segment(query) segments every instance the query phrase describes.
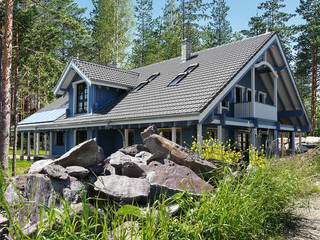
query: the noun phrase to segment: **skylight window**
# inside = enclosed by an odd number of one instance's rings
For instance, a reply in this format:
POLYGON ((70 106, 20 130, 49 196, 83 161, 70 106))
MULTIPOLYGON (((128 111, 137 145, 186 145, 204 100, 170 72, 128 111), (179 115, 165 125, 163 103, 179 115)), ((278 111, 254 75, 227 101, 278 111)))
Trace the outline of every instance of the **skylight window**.
POLYGON ((133 89, 132 93, 133 93, 137 92, 145 86, 152 81, 161 74, 159 73, 159 72, 152 75, 146 80, 142 82, 136 87, 133 89))
POLYGON ((177 77, 172 80, 168 85, 169 86, 174 86, 176 85, 184 78, 195 69, 199 66, 199 63, 195 63, 197 64, 193 64, 188 67, 183 73, 179 73, 177 77))

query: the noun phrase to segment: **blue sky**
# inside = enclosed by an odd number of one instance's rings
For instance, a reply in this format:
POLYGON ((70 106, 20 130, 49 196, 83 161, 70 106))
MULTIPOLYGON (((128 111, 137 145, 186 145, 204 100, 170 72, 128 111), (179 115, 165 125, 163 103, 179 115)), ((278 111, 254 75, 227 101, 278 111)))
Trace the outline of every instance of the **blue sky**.
MULTIPOLYGON (((264 0, 226 0, 227 4, 230 8, 228 18, 234 31, 239 31, 243 29, 248 29, 248 22, 251 16, 255 16, 257 12, 257 6, 264 0)), ((160 14, 166 0, 153 0, 153 5, 154 9, 153 12, 154 16, 158 16, 160 14)), ((295 13, 295 9, 299 6, 299 0, 286 0, 285 3, 287 5, 285 11, 289 13, 295 13)), ((93 8, 91 0, 75 0, 79 6, 87 9, 87 16, 89 16, 88 12, 89 13, 93 8)), ((298 24, 302 21, 300 17, 296 15, 290 22, 290 24, 298 24)))

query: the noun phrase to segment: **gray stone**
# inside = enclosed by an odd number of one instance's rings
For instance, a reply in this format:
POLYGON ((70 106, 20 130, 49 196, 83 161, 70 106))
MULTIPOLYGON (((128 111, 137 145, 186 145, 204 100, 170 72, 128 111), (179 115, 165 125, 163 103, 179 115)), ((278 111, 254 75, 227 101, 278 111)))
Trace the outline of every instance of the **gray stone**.
POLYGON ((19 202, 19 195, 17 191, 20 191, 15 189, 17 188, 15 188, 13 183, 10 183, 6 189, 5 193, 4 191, 4 196, 5 200, 9 203, 7 204, 15 204, 19 202))
POLYGON ((112 175, 108 176, 99 176, 97 180, 94 184, 96 190, 101 192, 112 199, 119 201, 128 202, 130 203, 134 201, 141 201, 146 200, 149 195, 150 190, 150 186, 149 182, 145 179, 130 178, 126 176, 112 175))
POLYGON ((95 165, 101 163, 103 160, 101 153, 101 149, 99 149, 97 144, 95 140, 94 139, 90 139, 77 145, 61 156, 61 157, 54 161, 55 164, 60 165, 64 167, 71 166, 78 166, 87 167, 95 165))
POLYGON ((147 138, 151 136, 152 134, 156 134, 159 135, 160 133, 156 126, 155 125, 151 125, 153 126, 150 126, 147 128, 142 132, 140 134, 143 141, 147 138))
POLYGON ((99 163, 103 162, 103 161, 105 158, 104 152, 102 147, 98 146, 98 156, 97 154, 98 161, 99 163))
POLYGON ((126 240, 139 240, 142 238, 139 236, 138 229, 139 231, 139 226, 138 222, 132 221, 127 221, 115 229, 113 230, 111 234, 109 234, 108 239, 111 240, 121 239, 126 240))
POLYGON ((79 166, 68 166, 67 168, 66 166, 67 173, 71 176, 82 179, 86 177, 89 173, 89 170, 83 167, 79 166))
POLYGON ((118 151, 114 153, 109 157, 110 159, 109 161, 110 165, 116 168, 117 168, 121 167, 124 162, 131 162, 131 156, 127 155, 120 151, 118 151))
POLYGON ((210 162, 199 157, 188 150, 177 144, 165 138, 155 134, 153 134, 143 140, 145 144, 149 150, 153 155, 152 159, 162 159, 166 158, 180 165, 185 166, 189 168, 195 172, 201 174, 214 170, 219 168, 210 162))
POLYGON ((202 179, 195 173, 187 167, 179 165, 169 160, 166 159, 161 162, 157 161, 153 161, 148 165, 142 167, 146 173, 146 178, 150 183, 152 190, 153 197, 157 198, 160 193, 165 193, 169 196, 177 192, 187 190, 194 194, 199 195, 205 191, 209 191, 213 189, 213 187, 202 179))
POLYGON ((149 163, 152 159, 153 155, 152 153, 146 151, 142 151, 138 153, 135 155, 135 158, 141 158, 143 162, 149 163))
POLYGON ((70 218, 73 219, 76 217, 77 218, 81 218, 84 214, 84 210, 90 216, 92 216, 96 214, 98 215, 98 219, 102 220, 104 219, 104 215, 102 211, 101 210, 96 208, 89 203, 86 203, 85 205, 82 202, 78 203, 69 205, 72 210, 70 214, 70 218))
POLYGON ((67 180, 69 176, 67 171, 66 168, 63 167, 59 165, 57 165, 51 164, 53 165, 48 165, 43 168, 43 172, 49 175, 50 177, 62 180, 67 180))
POLYGON ((5 227, 9 226, 9 220, 1 214, 0 215, 0 227, 5 227))
POLYGON ((25 190, 24 192, 27 183, 27 179, 28 175, 19 175, 12 179, 11 179, 9 184, 4 194, 4 197, 9 204, 15 204, 19 202, 19 200, 20 196, 22 199, 20 200, 24 201, 26 199, 25 190))
POLYGON ((86 190, 86 185, 81 182, 77 180, 72 179, 71 181, 70 179, 70 183, 65 189, 64 187, 62 191, 64 199, 68 199, 68 203, 72 203, 75 204, 81 202, 82 193, 86 190))
POLYGON ((137 163, 133 162, 125 162, 122 166, 121 171, 121 175, 136 178, 145 177, 146 175, 144 171, 137 163))
POLYGON ((143 151, 148 151, 148 150, 144 145, 138 144, 134 144, 136 145, 128 146, 129 147, 119 149, 119 151, 125 154, 126 155, 134 156, 139 153, 143 151))
POLYGON ((128 175, 125 173, 128 173, 130 177, 130 169, 127 168, 130 166, 132 167, 132 171, 136 171, 135 172, 133 176, 140 176, 143 172, 139 166, 141 165, 145 165, 148 163, 142 158, 132 157, 132 156, 124 154, 124 153, 120 151, 116 151, 118 152, 113 153, 107 160, 111 166, 115 168, 115 173, 119 175, 128 175))
POLYGON ((31 165, 29 170, 28 173, 29 174, 41 173, 44 167, 52 163, 54 161, 50 159, 45 159, 47 160, 40 160, 35 162, 31 165))

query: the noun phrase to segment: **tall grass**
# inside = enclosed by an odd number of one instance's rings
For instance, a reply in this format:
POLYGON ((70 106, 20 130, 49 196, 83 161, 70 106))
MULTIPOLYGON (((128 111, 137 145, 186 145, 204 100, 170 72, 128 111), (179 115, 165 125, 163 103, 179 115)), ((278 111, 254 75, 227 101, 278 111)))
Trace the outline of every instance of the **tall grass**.
MULTIPOLYGON (((170 198, 162 198, 143 210, 136 206, 128 205, 120 207, 110 204, 100 211, 98 208, 97 199, 87 199, 84 194, 82 203, 84 207, 83 213, 79 214, 74 213, 71 206, 64 200, 62 209, 43 207, 41 222, 37 234, 31 238, 36 239, 108 239, 111 233, 115 239, 214 239, 269 239, 282 233, 288 221, 292 221, 291 211, 294 207, 294 200, 301 196, 315 191, 312 183, 318 176, 320 168, 320 156, 318 152, 311 157, 301 160, 301 156, 272 161, 267 163, 265 168, 254 168, 249 171, 243 171, 240 177, 234 177, 229 169, 225 169, 225 178, 216 182, 216 189, 211 192, 204 193, 200 198, 191 194, 187 191, 176 194, 170 198), (179 204, 180 208, 179 214, 171 216, 166 207, 172 204, 179 204), (93 203, 94 209, 88 207, 89 202, 93 203), (124 225, 125 221, 129 224, 124 225)), ((18 239, 29 239, 25 235, 18 239)), ((1 204, 7 204, 3 200, 1 204)), ((15 238, 14 231, 12 237, 15 238)))

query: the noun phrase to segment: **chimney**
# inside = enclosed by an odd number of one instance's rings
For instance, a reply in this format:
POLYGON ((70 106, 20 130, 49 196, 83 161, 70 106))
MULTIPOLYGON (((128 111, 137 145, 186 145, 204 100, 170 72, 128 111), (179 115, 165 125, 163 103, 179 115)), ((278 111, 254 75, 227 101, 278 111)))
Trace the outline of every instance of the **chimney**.
POLYGON ((184 62, 191 58, 192 47, 191 43, 188 39, 184 39, 183 41, 182 39, 181 54, 181 60, 184 62))

